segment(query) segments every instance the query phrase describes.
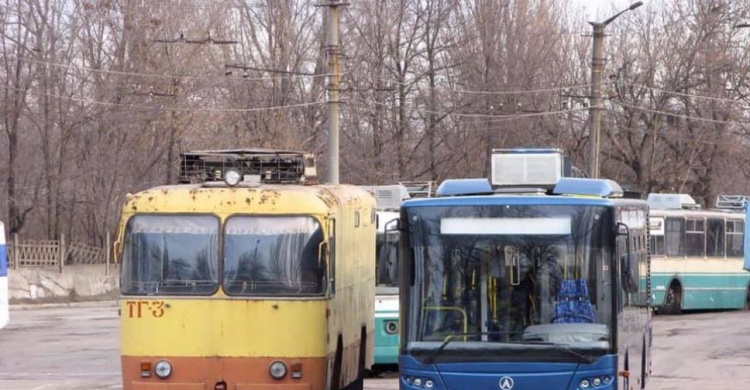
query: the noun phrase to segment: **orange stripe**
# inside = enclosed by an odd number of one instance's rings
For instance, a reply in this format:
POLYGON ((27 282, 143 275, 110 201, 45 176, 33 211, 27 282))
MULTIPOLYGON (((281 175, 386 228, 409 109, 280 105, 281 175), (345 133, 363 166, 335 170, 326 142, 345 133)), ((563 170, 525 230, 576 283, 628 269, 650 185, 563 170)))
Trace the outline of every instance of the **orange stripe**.
POLYGON ((227 390, 254 390, 258 389, 277 390, 324 390, 326 385, 327 359, 322 357, 316 358, 275 358, 181 357, 166 357, 162 358, 146 357, 130 357, 122 356, 122 362, 124 390, 214 390, 217 382, 225 381, 227 390), (160 359, 169 360, 174 370, 168 379, 160 379, 152 372, 150 378, 142 378, 140 368, 142 362, 150 362, 153 368, 160 359), (282 380, 272 378, 269 372, 270 364, 276 361, 283 361, 289 370, 282 380), (292 378, 291 363, 302 363, 302 377, 298 379, 292 378))

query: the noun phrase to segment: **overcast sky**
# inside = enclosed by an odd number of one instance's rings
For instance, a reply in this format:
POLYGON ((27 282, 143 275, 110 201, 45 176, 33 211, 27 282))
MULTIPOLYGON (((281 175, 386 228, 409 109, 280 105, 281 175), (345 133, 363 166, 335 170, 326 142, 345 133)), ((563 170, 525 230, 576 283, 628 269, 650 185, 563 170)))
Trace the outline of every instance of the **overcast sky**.
MULTIPOLYGON (((575 8, 583 8, 587 15, 587 21, 600 21, 614 14, 615 10, 621 10, 626 8, 631 4, 638 0, 569 0, 575 8), (614 4, 615 8, 611 5, 614 4)), ((644 8, 652 0, 644 0, 644 8)))

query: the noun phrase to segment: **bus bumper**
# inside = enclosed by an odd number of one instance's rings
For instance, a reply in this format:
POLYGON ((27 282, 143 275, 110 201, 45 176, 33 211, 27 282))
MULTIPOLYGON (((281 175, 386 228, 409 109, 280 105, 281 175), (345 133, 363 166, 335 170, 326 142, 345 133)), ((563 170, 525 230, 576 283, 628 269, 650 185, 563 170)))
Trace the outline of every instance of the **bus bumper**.
POLYGON ((304 358, 225 357, 140 357, 122 356, 123 390, 272 390, 325 390, 326 384, 327 361, 326 357, 304 358), (167 360, 172 366, 172 374, 163 379, 157 376, 154 368, 159 360, 167 360), (274 379, 270 374, 270 365, 277 361, 283 362, 288 370, 282 379, 274 379), (142 371, 143 365, 150 365, 150 371, 142 371))
POLYGON ((528 362, 475 362, 424 364, 407 355, 401 355, 399 363, 399 389, 404 390, 423 390, 427 381, 432 381, 432 390, 487 389, 514 390, 613 390, 617 387, 618 379, 615 374, 617 365, 617 355, 605 355, 592 364, 528 362), (599 378, 600 384, 593 387, 594 378, 599 378), (582 385, 585 379, 587 386, 582 385), (418 385, 414 385, 418 378, 418 385))

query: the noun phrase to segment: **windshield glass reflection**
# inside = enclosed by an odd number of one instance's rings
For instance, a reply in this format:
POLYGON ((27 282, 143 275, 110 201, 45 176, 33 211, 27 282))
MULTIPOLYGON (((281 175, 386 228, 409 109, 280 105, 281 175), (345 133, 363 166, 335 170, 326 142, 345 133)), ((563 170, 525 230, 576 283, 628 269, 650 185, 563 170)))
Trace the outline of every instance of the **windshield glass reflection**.
POLYGON ((602 207, 584 206, 503 206, 411 208, 409 220, 419 224, 412 227, 414 245, 414 260, 418 269, 409 314, 414 325, 408 331, 407 350, 422 351, 463 348, 472 343, 518 344, 549 343, 580 348, 607 349, 610 345, 611 311, 610 248, 603 245, 604 235, 611 234, 611 219, 602 207))

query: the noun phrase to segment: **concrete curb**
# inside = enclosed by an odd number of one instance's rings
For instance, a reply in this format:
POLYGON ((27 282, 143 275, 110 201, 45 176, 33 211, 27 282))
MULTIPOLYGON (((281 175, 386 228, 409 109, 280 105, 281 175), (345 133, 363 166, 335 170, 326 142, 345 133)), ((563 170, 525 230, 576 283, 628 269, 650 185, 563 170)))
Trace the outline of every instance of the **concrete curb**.
POLYGON ((34 310, 39 309, 62 308, 100 307, 111 307, 115 308, 118 307, 118 300, 107 300, 105 301, 95 301, 73 302, 56 303, 20 304, 13 304, 9 305, 9 309, 13 311, 34 310))

